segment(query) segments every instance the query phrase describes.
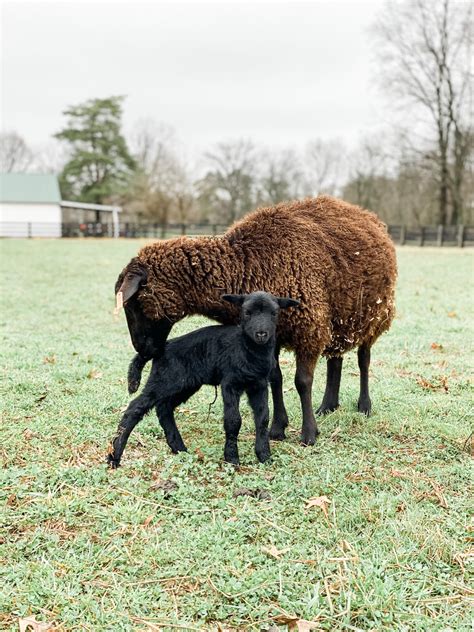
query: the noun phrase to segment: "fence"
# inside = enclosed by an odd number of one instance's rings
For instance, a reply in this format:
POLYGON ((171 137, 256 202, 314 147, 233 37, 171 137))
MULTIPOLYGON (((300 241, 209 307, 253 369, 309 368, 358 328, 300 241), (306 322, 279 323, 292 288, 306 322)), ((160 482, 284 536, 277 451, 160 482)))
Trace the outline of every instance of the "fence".
MULTIPOLYGON (((97 238, 104 237, 115 237, 113 223, 90 222, 86 223, 21 222, 0 222, 0 237, 64 237, 68 238, 91 237, 97 238)), ((474 247, 474 226, 432 226, 410 227, 399 225, 388 225, 388 232, 394 242, 401 245, 474 247)), ((213 223, 169 223, 165 224, 151 223, 123 222, 120 226, 119 236, 126 238, 139 238, 162 239, 182 235, 216 235, 224 233, 228 225, 213 223)))

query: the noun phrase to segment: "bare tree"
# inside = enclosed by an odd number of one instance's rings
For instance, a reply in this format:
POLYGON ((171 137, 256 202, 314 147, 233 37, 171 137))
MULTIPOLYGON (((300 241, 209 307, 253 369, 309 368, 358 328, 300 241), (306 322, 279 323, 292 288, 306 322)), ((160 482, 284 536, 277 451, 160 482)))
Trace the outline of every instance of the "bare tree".
POLYGON ((318 195, 324 193, 335 195, 345 178, 346 164, 346 151, 344 146, 339 140, 325 141, 318 139, 309 143, 306 148, 305 155, 306 189, 310 195, 318 195))
POLYGON ((349 201, 381 214, 381 204, 384 187, 388 187, 389 180, 388 169, 388 159, 385 150, 379 142, 372 138, 364 138, 357 150, 348 156, 348 169, 349 177, 343 189, 343 196, 349 201))
POLYGON ((256 163, 255 149, 252 143, 246 140, 239 140, 218 143, 214 150, 205 154, 210 169, 205 176, 198 181, 199 198, 204 214, 210 214, 226 223, 230 223, 250 210, 254 202, 255 173, 256 163))
POLYGON ((275 204, 280 202, 297 198, 301 196, 303 191, 302 184, 302 179, 303 175, 299 159, 293 150, 287 149, 282 151, 269 150, 262 152, 259 161, 261 164, 259 182, 258 180, 257 204, 275 204))
POLYGON ((391 1, 387 2, 374 27, 380 64, 380 75, 383 86, 400 106, 412 104, 427 116, 424 121, 436 146, 438 194, 438 221, 443 224, 457 221, 462 217, 463 195, 463 181, 472 138, 471 119, 469 110, 472 100, 471 56, 472 52, 472 3, 449 0, 412 0, 403 4, 391 1))
POLYGON ((21 136, 15 132, 0 133, 0 171, 5 173, 12 172, 24 172, 29 170, 33 163, 34 157, 33 153, 21 136))
POLYGON ((35 155, 31 168, 40 173, 60 174, 66 164, 70 158, 70 153, 66 147, 61 143, 55 140, 52 140, 35 148, 35 155))

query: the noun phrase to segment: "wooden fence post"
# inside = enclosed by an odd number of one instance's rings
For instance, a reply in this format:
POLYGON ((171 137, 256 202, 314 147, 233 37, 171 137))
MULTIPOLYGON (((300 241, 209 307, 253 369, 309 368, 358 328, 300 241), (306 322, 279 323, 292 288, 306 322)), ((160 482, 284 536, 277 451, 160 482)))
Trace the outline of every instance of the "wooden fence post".
POLYGON ((401 225, 400 230, 400 245, 404 245, 405 243, 405 238, 406 230, 405 225, 401 225))
POLYGON ((181 235, 186 235, 186 225, 187 224, 183 223, 181 225, 181 235))
POLYGON ((420 236, 419 245, 422 246, 424 245, 424 226, 421 226, 420 229, 420 236))
POLYGON ((444 227, 443 225, 438 225, 437 238, 437 246, 441 247, 443 245, 444 227))
POLYGON ((27 233, 28 238, 32 238, 32 223, 30 222, 28 222, 27 233))
POLYGON ((464 225, 459 225, 458 229, 457 242, 458 247, 462 248, 464 245, 464 225))

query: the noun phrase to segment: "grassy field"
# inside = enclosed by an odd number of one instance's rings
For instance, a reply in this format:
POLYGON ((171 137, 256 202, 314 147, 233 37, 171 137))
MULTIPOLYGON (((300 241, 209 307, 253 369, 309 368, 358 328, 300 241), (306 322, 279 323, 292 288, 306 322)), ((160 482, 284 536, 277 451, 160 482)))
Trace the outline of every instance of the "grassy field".
MULTIPOLYGON (((343 372, 341 409, 323 419, 318 445, 306 449, 299 446, 300 409, 293 383, 294 357, 284 355, 285 389, 291 427, 289 440, 272 444, 272 464, 258 465, 253 452, 252 422, 246 403, 240 443, 242 466, 238 472, 222 462, 223 438, 220 400, 207 412, 215 390, 206 387, 179 410, 176 418, 190 453, 171 456, 155 416, 149 416, 133 433, 119 471, 107 471, 103 458, 128 397, 124 378, 132 351, 123 314, 113 319, 113 285, 118 272, 139 247, 138 241, 1 241, 1 350, 2 360, 0 629, 17 630, 19 618, 32 615, 59 630, 387 630, 471 630, 474 592, 468 578, 473 559, 471 442, 472 424, 472 253, 447 249, 400 249, 398 315, 391 331, 374 346, 371 383, 374 415, 368 419, 357 413, 358 377, 355 354, 348 355, 343 372)), ((317 406, 323 392, 325 367, 319 364, 313 392, 317 406)), ((181 333, 203 323, 203 319, 188 319, 173 330, 181 333)))

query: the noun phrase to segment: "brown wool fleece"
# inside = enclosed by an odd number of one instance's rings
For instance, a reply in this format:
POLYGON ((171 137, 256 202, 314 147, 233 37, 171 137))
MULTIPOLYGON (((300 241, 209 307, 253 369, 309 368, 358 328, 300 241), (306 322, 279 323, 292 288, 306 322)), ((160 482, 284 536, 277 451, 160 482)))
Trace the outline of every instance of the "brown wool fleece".
POLYGON ((395 250, 384 225, 373 213, 329 196, 322 196, 256 210, 236 223, 221 237, 178 238, 154 243, 141 249, 123 273, 140 263, 147 269, 148 279, 137 295, 146 316, 152 319, 170 318, 174 322, 189 314, 202 314, 226 324, 236 323, 239 311, 220 299, 223 293, 248 293, 258 290, 301 300, 300 308, 282 312, 278 326, 278 338, 282 346, 295 351, 298 356, 313 363, 319 355, 337 356, 364 343, 371 346, 380 335, 389 328, 394 316, 394 292, 397 272, 395 250))

